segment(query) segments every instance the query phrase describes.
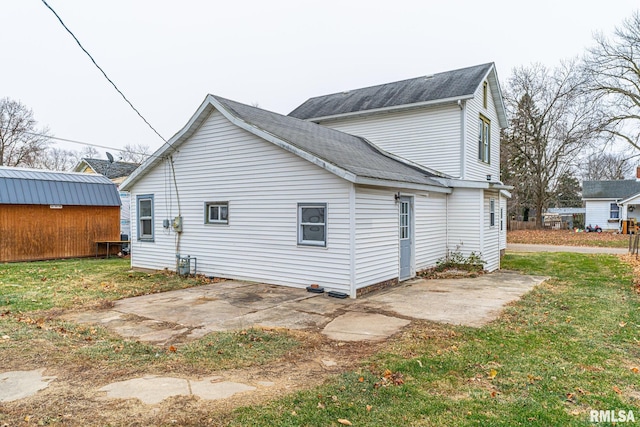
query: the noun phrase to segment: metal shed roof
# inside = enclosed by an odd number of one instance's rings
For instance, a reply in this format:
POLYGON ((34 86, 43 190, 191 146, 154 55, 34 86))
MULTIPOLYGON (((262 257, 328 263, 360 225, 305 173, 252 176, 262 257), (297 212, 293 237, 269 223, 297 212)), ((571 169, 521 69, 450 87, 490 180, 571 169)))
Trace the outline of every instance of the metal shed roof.
POLYGON ((116 186, 107 178, 101 175, 96 175, 46 171, 18 168, 0 167, 0 204, 41 205, 67 205, 90 206, 120 206, 121 202, 116 186))

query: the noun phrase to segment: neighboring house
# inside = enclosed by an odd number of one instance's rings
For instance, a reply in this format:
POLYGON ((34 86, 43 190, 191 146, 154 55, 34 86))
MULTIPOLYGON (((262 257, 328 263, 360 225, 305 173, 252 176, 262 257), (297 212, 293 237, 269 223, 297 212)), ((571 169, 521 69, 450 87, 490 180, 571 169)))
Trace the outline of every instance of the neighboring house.
POLYGON ((96 256, 96 241, 119 240, 119 227, 120 201, 116 187, 112 182, 103 176, 92 176, 84 174, 55 172, 18 168, 0 167, 0 262, 21 261, 91 256, 96 256))
MULTIPOLYGON (((136 163, 118 161, 110 162, 109 160, 84 158, 74 167, 74 172, 90 173, 104 175, 118 186, 140 165, 136 163)), ((130 193, 125 191, 120 191, 121 204, 120 227, 120 233, 129 237, 131 236, 130 219, 130 193)))
MULTIPOLYGON (((507 187, 499 182, 499 131, 506 121, 493 63, 416 79, 409 88, 379 92, 389 110, 356 113, 335 110, 364 122, 371 118, 370 128, 384 128, 375 121, 385 118, 398 122, 387 130, 388 139, 403 133, 405 143, 396 140, 397 147, 413 146, 412 150, 391 153, 385 136, 363 133, 364 123, 352 134, 332 128, 335 122, 319 124, 296 117, 307 102, 287 117, 209 94, 188 123, 121 185, 132 194, 132 267, 150 269, 176 268, 176 255, 197 257, 198 272, 214 276, 302 287, 314 284, 355 297, 373 288, 413 277, 420 270, 433 266, 450 251, 481 253, 489 272, 500 268, 500 250, 506 246, 505 218, 507 187), (437 160, 440 150, 453 157, 447 167, 446 155, 437 160), (411 92, 426 94, 428 99, 408 97, 411 92), (425 156, 417 155, 421 150, 430 152, 425 156)), ((362 108, 364 98, 354 102, 362 108)))
POLYGON ((598 225, 604 230, 619 230, 621 221, 633 218, 640 221, 640 167, 638 167, 636 180, 583 181, 583 199, 585 203, 586 210, 585 225, 598 225))

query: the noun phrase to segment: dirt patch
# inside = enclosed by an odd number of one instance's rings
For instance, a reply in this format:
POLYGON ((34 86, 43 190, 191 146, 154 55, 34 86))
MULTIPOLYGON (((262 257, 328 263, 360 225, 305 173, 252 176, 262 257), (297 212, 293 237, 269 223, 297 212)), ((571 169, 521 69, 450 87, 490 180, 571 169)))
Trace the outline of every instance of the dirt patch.
POLYGON ((222 425, 233 409, 242 406, 258 405, 294 392, 321 384, 332 376, 358 368, 365 359, 382 348, 386 343, 357 342, 349 343, 333 341, 314 331, 291 331, 303 345, 274 362, 264 365, 247 368, 205 372, 188 364, 168 363, 161 367, 155 366, 150 370, 148 366, 143 369, 133 366, 112 367, 88 361, 70 366, 64 363, 64 359, 50 360, 36 358, 17 363, 24 369, 33 369, 45 367, 45 375, 57 377, 48 388, 29 398, 4 404, 0 412, 0 425, 18 425, 27 419, 34 424, 79 426, 90 425, 125 425, 134 426, 171 424, 189 426, 222 425), (214 401, 189 396, 172 397, 156 405, 146 405, 136 399, 105 399, 105 394, 96 390, 111 383, 139 377, 147 374, 162 375, 198 380, 203 377, 220 376, 226 381, 238 382, 256 387, 253 391, 238 394, 226 399, 214 401))

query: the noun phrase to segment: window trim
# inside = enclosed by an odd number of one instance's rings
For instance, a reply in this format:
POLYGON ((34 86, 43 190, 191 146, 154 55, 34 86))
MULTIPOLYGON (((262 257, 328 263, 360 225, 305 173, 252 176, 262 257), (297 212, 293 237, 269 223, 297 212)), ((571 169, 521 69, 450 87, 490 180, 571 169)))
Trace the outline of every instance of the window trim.
POLYGON ((504 231, 504 208, 502 207, 500 207, 500 231, 504 231))
POLYGON ((327 224, 328 214, 327 203, 297 203, 297 227, 298 233, 297 240, 297 244, 301 246, 322 247, 327 247, 327 224), (306 223, 302 223, 302 212, 303 208, 320 208, 324 209, 324 222, 316 224, 306 223), (323 241, 309 240, 303 240, 303 227, 306 225, 322 225, 324 228, 324 237, 323 241))
POLYGON ((154 214, 155 214, 154 203, 154 194, 146 194, 144 195, 137 195, 136 200, 137 232, 137 237, 138 241, 146 241, 153 242, 155 239, 154 214), (142 217, 140 214, 140 202, 146 200, 150 201, 151 207, 151 215, 142 217), (151 234, 149 235, 142 234, 143 227, 142 226, 142 220, 151 221, 151 234))
POLYGON ((229 225, 229 201, 213 201, 211 202, 204 202, 204 223, 208 225, 229 225), (227 211, 227 215, 226 220, 220 219, 216 220, 212 220, 210 215, 211 211, 209 210, 213 207, 218 207, 218 213, 220 213, 220 207, 226 207, 227 211))
POLYGON ((491 154, 491 122, 488 118, 481 114, 480 113, 478 124, 478 160, 488 164, 490 164, 491 154))
POLYGON ((620 206, 615 202, 611 203, 610 202, 609 213, 609 219, 614 220, 619 220, 620 218, 620 206), (617 216, 614 217, 613 214, 615 211, 617 216), (615 210, 614 208, 615 206, 615 210))
POLYGON ((489 225, 491 228, 495 227, 495 202, 496 198, 490 198, 489 202, 489 225))

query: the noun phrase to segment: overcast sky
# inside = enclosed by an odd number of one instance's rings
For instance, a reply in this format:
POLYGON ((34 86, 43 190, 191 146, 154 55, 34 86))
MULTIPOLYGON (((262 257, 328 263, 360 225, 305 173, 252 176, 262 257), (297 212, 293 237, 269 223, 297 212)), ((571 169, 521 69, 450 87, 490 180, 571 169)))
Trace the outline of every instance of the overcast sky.
MULTIPOLYGON (((511 0, 333 1, 249 1, 47 0, 94 58, 144 116, 167 140, 189 120, 208 92, 285 114, 310 97, 378 84, 494 61, 503 85, 514 67, 539 62, 552 68, 564 59, 580 55, 591 44, 594 31, 610 32, 640 6, 637 0, 557 0, 519 1, 511 0)), ((33 110, 37 121, 57 137, 120 148, 129 143, 143 143, 155 150, 163 143, 109 84, 41 0, 0 0, 1 36, 0 96, 19 100, 33 110)), ((80 145, 64 144, 64 148, 80 150, 80 145)))

